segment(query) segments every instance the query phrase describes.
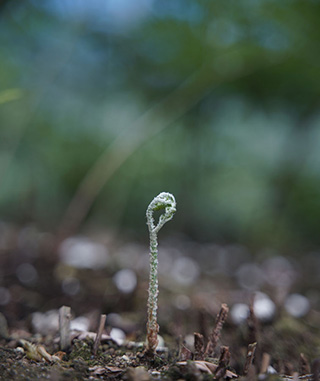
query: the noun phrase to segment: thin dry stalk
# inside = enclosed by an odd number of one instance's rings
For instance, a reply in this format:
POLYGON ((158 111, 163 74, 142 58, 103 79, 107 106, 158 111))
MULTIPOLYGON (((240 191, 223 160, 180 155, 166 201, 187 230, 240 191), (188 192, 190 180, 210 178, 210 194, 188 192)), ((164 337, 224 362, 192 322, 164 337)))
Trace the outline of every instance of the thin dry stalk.
POLYGON ((227 305, 222 303, 220 311, 217 316, 216 320, 215 327, 209 339, 209 341, 206 348, 205 355, 209 355, 208 356, 212 355, 217 345, 219 339, 221 335, 221 331, 226 320, 228 315, 229 309, 227 305))
POLYGON ((219 363, 215 374, 215 378, 217 379, 224 378, 226 374, 227 370, 227 366, 229 365, 230 358, 230 354, 229 347, 225 346, 222 346, 221 348, 221 352, 219 360, 219 363))
POLYGON ((59 310, 59 322, 60 342, 60 349, 63 351, 67 350, 71 345, 70 329, 71 313, 71 308, 67 306, 62 306, 59 310))
POLYGON ((311 368, 308 360, 304 354, 302 353, 300 354, 299 365, 300 371, 300 375, 310 374, 311 372, 311 368))
POLYGON ((107 315, 103 314, 100 316, 100 320, 98 329, 95 340, 93 347, 93 354, 96 355, 97 351, 101 341, 101 337, 105 326, 106 316, 107 315))
POLYGON ((249 315, 247 319, 247 323, 249 331, 248 334, 248 342, 251 343, 258 342, 258 337, 259 327, 258 320, 256 317, 254 310, 254 296, 251 300, 249 307, 249 315))
POLYGON ((199 333, 195 332, 194 335, 194 347, 195 349, 194 354, 195 360, 204 360, 205 345, 204 344, 204 336, 199 333))
POLYGON ((252 366, 255 354, 257 343, 255 342, 256 343, 249 344, 248 347, 247 351, 246 360, 244 367, 243 374, 246 375, 247 375, 249 370, 252 366))
POLYGON ((192 352, 183 344, 181 342, 179 350, 179 360, 182 361, 191 360, 193 356, 192 352))
POLYGON ((284 373, 288 375, 293 376, 294 372, 294 368, 293 364, 287 361, 285 361, 284 364, 284 369, 285 369, 284 373))
POLYGON ((263 353, 262 357, 260 370, 260 374, 264 374, 267 373, 269 365, 270 365, 271 358, 270 354, 266 353, 263 353))

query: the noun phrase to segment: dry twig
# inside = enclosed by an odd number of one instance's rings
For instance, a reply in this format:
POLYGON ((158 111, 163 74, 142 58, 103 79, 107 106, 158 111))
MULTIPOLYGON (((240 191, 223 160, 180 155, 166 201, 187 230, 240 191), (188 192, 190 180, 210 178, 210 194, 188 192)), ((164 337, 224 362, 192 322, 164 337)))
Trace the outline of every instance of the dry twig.
POLYGON ((71 308, 67 306, 62 306, 59 310, 59 321, 60 341, 60 349, 63 351, 67 350, 71 345, 70 330, 71 312, 71 308))
POLYGON ((260 370, 260 374, 263 374, 267 373, 271 358, 270 354, 266 353, 263 353, 262 357, 260 370))
POLYGON ((244 367, 243 374, 246 375, 248 374, 248 372, 252 365, 254 359, 257 343, 255 342, 256 343, 249 344, 248 347, 247 351, 246 360, 244 367))
POLYGON ((229 347, 225 346, 222 346, 221 348, 221 352, 218 365, 215 376, 216 379, 224 378, 226 374, 228 365, 230 360, 230 354, 229 347))
POLYGON ((249 315, 247 319, 248 329, 249 329, 248 338, 248 342, 251 343, 258 342, 258 338, 259 326, 258 321, 255 314, 254 309, 254 296, 251 300, 249 307, 249 315))
POLYGON ((206 348, 205 355, 212 355, 217 345, 218 341, 220 337, 222 328, 227 318, 228 313, 229 309, 227 305, 222 303, 220 311, 217 316, 215 326, 213 331, 209 339, 209 341, 206 348))
POLYGON ((104 327, 105 327, 106 316, 107 315, 103 314, 100 316, 100 320, 98 329, 94 343, 93 350, 93 354, 96 355, 97 351, 101 341, 101 337, 103 332, 104 327))
POLYGON ((195 360, 204 360, 204 350, 205 352, 204 337, 199 333, 195 332, 194 335, 194 350, 195 348, 194 356, 195 360))
POLYGON ((299 365, 300 371, 300 375, 310 374, 311 370, 311 368, 308 360, 304 354, 302 353, 300 354, 299 365))

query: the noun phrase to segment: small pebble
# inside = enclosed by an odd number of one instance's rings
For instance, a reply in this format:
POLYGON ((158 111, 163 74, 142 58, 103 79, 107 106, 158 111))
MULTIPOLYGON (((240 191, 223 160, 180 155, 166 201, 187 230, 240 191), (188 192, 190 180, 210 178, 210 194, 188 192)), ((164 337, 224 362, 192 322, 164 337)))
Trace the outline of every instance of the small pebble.
POLYGON ((257 292, 254 302, 254 312, 257 318, 262 321, 264 322, 268 322, 272 320, 274 316, 276 311, 276 307, 274 303, 266 294, 259 292, 258 294, 257 292))
POLYGON ((120 291, 124 293, 129 293, 133 292, 136 287, 137 283, 137 278, 136 274, 133 270, 129 269, 122 269, 115 274, 113 278, 113 281, 119 290, 120 291))
POLYGON ((237 303, 232 306, 230 313, 231 318, 234 324, 239 325, 246 320, 249 314, 249 308, 247 304, 241 303, 237 303))
POLYGON ((124 343, 126 336, 124 332, 121 329, 117 328, 112 328, 110 332, 110 336, 118 345, 122 345, 124 343))
POLYGON ((292 316, 298 318, 305 316, 309 311, 310 309, 310 303, 308 299, 304 296, 300 294, 291 294, 286 298, 284 306, 287 312, 292 316))

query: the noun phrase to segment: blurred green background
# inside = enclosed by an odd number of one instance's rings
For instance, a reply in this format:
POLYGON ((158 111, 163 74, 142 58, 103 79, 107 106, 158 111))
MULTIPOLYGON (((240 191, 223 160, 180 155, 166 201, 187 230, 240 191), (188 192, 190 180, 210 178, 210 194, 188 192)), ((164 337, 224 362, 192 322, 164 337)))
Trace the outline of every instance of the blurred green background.
POLYGON ((124 235, 146 236, 145 210, 152 198, 162 191, 172 192, 178 201, 178 211, 174 220, 166 230, 202 241, 236 242, 256 247, 269 246, 288 250, 318 247, 320 243, 320 119, 319 110, 320 76, 320 2, 312 0, 273 1, 233 0, 48 0, 1 0, 0 9, 0 220, 22 224, 33 222, 42 229, 65 235, 78 233, 87 226, 113 229, 124 235))

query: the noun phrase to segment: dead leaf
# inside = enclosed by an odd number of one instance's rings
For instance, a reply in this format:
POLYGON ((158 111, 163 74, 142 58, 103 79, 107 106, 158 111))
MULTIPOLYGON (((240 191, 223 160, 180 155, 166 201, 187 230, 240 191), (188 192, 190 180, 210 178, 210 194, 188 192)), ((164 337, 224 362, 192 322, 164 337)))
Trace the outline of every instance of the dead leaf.
POLYGON ((44 346, 34 344, 26 340, 20 339, 20 343, 26 351, 26 356, 30 359, 36 361, 41 361, 45 360, 49 362, 58 362, 62 360, 57 356, 55 355, 51 356, 46 350, 44 346))
MULTIPOLYGON (((195 360, 197 361, 192 361, 191 363, 195 365, 197 369, 198 369, 203 372, 209 374, 214 375, 215 372, 218 366, 218 365, 205 361, 195 360)), ((230 379, 239 377, 235 373, 229 370, 227 370, 225 376, 225 378, 229 378, 230 379)), ((183 366, 187 366, 190 362, 184 361, 180 361, 182 362, 178 362, 177 365, 183 366)))
POLYGON ((106 367, 99 366, 95 366, 90 368, 89 367, 89 371, 93 373, 94 375, 113 374, 122 373, 123 371, 123 369, 113 366, 104 366, 106 367))

